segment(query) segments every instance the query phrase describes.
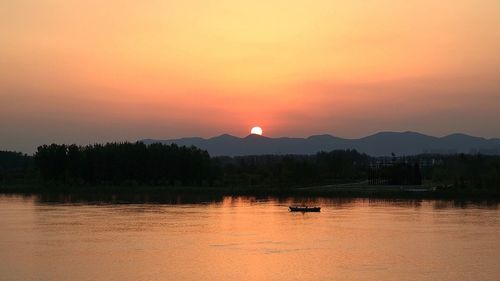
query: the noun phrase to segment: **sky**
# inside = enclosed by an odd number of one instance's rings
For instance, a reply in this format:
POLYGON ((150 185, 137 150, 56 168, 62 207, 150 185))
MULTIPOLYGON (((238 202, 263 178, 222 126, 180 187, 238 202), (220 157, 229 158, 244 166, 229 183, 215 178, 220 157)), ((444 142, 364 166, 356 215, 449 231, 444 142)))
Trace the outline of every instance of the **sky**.
POLYGON ((0 0, 0 150, 34 151, 38 145, 46 143, 74 143, 83 144, 112 141, 133 141, 145 138, 209 137, 227 133, 239 136, 248 135, 251 127, 261 126, 268 137, 286 136, 301 137, 317 134, 330 134, 342 137, 356 138, 382 131, 414 131, 439 136, 458 132, 487 137, 500 137, 500 0, 443 0, 439 1, 361 0, 340 1, 332 0, 258 0, 248 1, 226 0, 139 1, 125 0, 0 0))

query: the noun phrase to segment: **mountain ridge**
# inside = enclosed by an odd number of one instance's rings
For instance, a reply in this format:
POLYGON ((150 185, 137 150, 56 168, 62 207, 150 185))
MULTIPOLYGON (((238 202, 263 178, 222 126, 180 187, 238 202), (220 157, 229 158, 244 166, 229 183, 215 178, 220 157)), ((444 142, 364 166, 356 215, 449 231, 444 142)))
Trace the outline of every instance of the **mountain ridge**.
POLYGON ((213 156, 230 156, 276 154, 314 154, 321 151, 329 151, 337 149, 354 149, 373 156, 388 156, 394 153, 398 155, 414 155, 424 153, 451 154, 460 153, 500 154, 500 138, 486 138, 473 136, 461 133, 450 134, 442 137, 438 137, 410 131, 400 132, 385 131, 355 139, 343 138, 328 134, 313 135, 304 138, 296 137, 270 137, 251 134, 243 137, 239 137, 228 134, 224 134, 210 138, 194 137, 187 137, 175 139, 147 139, 139 140, 147 144, 156 143, 171 144, 175 143, 179 145, 194 146, 207 150, 213 156))

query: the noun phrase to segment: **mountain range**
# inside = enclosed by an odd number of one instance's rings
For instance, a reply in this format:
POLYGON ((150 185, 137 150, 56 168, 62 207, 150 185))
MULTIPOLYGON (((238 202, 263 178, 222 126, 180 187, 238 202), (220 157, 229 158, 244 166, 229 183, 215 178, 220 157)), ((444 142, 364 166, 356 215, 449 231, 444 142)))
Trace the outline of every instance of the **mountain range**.
POLYGON ((330 135, 315 135, 305 138, 297 138, 283 137, 273 138, 252 134, 242 138, 226 134, 210 138, 194 137, 164 140, 154 139, 146 139, 140 140, 146 144, 157 143, 193 146, 207 150, 211 156, 231 156, 277 154, 314 154, 320 151, 330 151, 338 149, 354 149, 372 156, 388 156, 393 153, 397 155, 414 155, 424 153, 451 154, 460 153, 477 153, 498 155, 500 150, 500 139, 496 138, 489 139, 462 134, 453 134, 443 137, 436 137, 414 132, 382 132, 357 139, 349 139, 337 137, 330 135))

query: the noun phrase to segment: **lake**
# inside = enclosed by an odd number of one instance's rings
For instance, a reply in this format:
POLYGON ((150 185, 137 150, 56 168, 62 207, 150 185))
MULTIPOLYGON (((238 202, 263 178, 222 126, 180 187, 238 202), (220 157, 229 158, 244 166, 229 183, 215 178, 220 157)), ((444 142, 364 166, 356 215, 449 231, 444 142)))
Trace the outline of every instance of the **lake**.
POLYGON ((303 198, 279 198, 142 195, 44 195, 0 195, 0 280, 500 280, 500 213, 497 203, 476 203, 455 201, 303 198), (321 213, 290 213, 286 207, 294 203, 322 206, 321 213))

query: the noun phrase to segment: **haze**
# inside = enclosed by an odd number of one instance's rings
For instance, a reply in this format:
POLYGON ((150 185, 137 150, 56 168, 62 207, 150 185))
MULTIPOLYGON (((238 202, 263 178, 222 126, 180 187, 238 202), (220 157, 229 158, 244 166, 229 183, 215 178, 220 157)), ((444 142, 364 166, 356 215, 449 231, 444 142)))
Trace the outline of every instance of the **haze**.
POLYGON ((226 133, 245 136, 253 126, 261 126, 267 136, 301 136, 328 133, 344 137, 357 137, 380 131, 415 131, 440 136, 455 132, 491 137, 500 136, 500 13, 500 2, 495 0, 397 1, 215 1, 78 1, 68 0, 54 1, 0 0, 0 148, 30 152, 43 143, 85 143, 191 136, 210 136, 226 133))

